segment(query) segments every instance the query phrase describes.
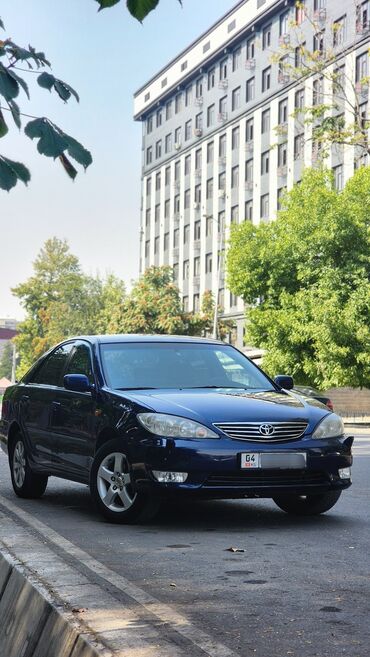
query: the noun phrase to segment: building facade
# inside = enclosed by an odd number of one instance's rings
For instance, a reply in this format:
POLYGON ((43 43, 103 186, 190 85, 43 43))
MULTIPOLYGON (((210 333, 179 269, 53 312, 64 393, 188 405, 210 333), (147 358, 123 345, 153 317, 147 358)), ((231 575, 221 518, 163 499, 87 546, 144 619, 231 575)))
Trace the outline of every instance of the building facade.
MULTIPOLYGON (((210 289, 217 295, 225 317, 235 319, 237 329, 233 339, 240 347, 243 343, 244 317, 243 302, 227 290, 222 255, 233 222, 250 221, 255 224, 275 219, 281 194, 301 179, 303 167, 314 165, 317 155, 311 136, 312 126, 304 124, 298 110, 324 100, 333 91, 325 78, 308 77, 298 80, 288 74, 274 55, 281 54, 291 38, 293 21, 297 24, 308 48, 312 42, 312 50, 334 48, 338 54, 336 65, 343 71, 343 82, 350 95, 355 85, 361 85, 360 110, 366 117, 369 88, 362 80, 369 74, 370 0, 356 4, 350 0, 306 0, 305 9, 288 0, 243 0, 135 93, 135 119, 142 121, 142 203, 140 272, 153 265, 171 265, 186 309, 198 311, 204 291, 210 289)), ((326 162, 334 171, 336 184, 340 189, 353 173, 355 166, 364 162, 362 154, 354 146, 332 147, 326 162)), ((344 102, 343 115, 346 120, 351 120, 344 102)))

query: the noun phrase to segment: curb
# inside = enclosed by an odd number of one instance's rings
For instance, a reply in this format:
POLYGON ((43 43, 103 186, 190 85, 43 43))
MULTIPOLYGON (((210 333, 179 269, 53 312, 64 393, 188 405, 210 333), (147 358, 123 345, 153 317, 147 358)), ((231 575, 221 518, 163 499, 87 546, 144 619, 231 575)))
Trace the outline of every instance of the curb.
POLYGON ((33 582, 31 577, 22 572, 21 566, 0 553, 0 655, 8 657, 101 657, 108 654, 103 646, 93 646, 86 637, 86 633, 78 623, 68 618, 68 614, 56 606, 50 595, 40 585, 33 582))

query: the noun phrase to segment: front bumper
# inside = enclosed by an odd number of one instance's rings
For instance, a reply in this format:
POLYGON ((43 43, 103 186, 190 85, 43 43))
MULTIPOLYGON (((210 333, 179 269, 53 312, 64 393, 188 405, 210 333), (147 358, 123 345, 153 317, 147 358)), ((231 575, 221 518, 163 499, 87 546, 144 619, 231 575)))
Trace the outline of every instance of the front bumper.
POLYGON ((278 494, 308 494, 347 489, 351 484, 351 479, 341 479, 338 470, 352 466, 351 447, 354 439, 344 437, 322 441, 305 438, 295 442, 276 444, 260 443, 222 439, 213 441, 158 439, 147 445, 142 460, 138 463, 133 460, 135 484, 138 490, 150 490, 164 496, 181 495, 227 498, 256 497, 272 497, 278 494), (289 453, 302 452, 306 453, 306 467, 302 469, 259 469, 241 470, 241 456, 243 452, 289 453), (185 483, 158 483, 151 474, 153 470, 188 472, 188 477, 185 483))

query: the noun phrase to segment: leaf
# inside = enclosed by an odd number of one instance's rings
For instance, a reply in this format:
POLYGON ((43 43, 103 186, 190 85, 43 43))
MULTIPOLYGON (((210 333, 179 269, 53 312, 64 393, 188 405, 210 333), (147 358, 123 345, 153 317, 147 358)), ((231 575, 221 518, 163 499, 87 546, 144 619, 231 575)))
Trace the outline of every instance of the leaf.
POLYGON ((28 98, 29 100, 30 98, 30 96, 28 86, 26 82, 12 70, 11 71, 9 70, 8 72, 11 77, 22 87, 28 98))
POLYGON ((31 176, 29 170, 21 163, 13 161, 3 156, 0 156, 0 188, 8 191, 14 187, 17 183, 19 179, 26 184, 30 181, 31 176))
POLYGON ((86 169, 92 162, 92 157, 90 152, 81 145, 78 141, 73 138, 69 136, 64 134, 65 139, 67 140, 68 146, 67 150, 70 156, 74 159, 86 169))
POLYGON ((48 89, 50 92, 53 87, 62 100, 66 101, 73 95, 76 99, 79 103, 79 97, 77 93, 71 86, 64 82, 56 78, 52 75, 48 73, 44 72, 37 78, 38 84, 42 87, 48 89))
POLYGON ((17 82, 14 77, 10 75, 6 68, 0 63, 0 94, 8 101, 13 99, 18 96, 19 92, 19 86, 17 82))
POLYGON ((121 0, 96 0, 99 4, 100 6, 98 11, 101 11, 102 9, 111 7, 118 3, 121 0))
POLYGON ((132 16, 138 20, 138 21, 142 22, 145 17, 153 10, 158 6, 159 0, 127 0, 127 7, 132 16))
POLYGON ((29 45, 27 49, 19 46, 12 41, 8 39, 7 52, 16 60, 22 61, 26 61, 31 69, 32 67, 28 60, 31 60, 36 64, 37 68, 42 67, 46 65, 50 66, 50 62, 46 58, 44 52, 37 52, 33 47, 29 45))
POLYGON ((57 158, 66 150, 68 145, 61 131, 56 130, 52 123, 44 117, 45 118, 39 118, 29 122, 25 128, 25 134, 32 139, 37 138, 39 139, 37 148, 40 153, 50 157, 57 158))
POLYGON ((4 137, 8 132, 8 128, 1 110, 0 108, 0 138, 4 137))
POLYGON ((72 164, 68 158, 63 154, 59 156, 59 158, 68 176, 74 180, 77 175, 77 171, 72 164))
POLYGON ((3 22, 1 18, 0 19, 0 29, 1 27, 4 31, 5 29, 5 27, 3 22))
POLYGON ((21 127, 20 111, 19 107, 16 102, 13 100, 8 102, 9 108, 10 108, 13 119, 17 127, 20 129, 21 127))

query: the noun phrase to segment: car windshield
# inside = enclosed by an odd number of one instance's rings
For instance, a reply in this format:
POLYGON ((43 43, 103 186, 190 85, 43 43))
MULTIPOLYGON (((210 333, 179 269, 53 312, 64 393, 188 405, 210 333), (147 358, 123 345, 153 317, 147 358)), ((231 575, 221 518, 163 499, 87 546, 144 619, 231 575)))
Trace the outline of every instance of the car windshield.
POLYGON ((101 355, 104 374, 108 386, 115 389, 148 389, 155 388, 178 389, 205 388, 237 388, 265 390, 274 390, 273 385, 255 365, 231 346, 205 343, 141 342, 136 343, 111 343, 101 345, 101 355))

